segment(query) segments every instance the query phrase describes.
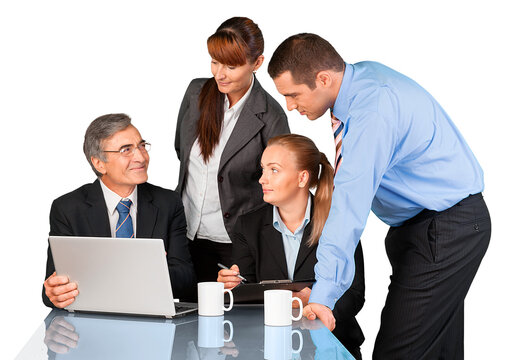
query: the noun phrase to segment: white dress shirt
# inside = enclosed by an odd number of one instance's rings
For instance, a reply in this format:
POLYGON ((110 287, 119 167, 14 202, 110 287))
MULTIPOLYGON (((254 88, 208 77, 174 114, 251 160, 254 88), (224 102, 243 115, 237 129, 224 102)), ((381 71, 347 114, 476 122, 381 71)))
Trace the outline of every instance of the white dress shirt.
POLYGON ((116 237, 115 232, 116 226, 119 218, 119 214, 116 208, 118 204, 121 200, 126 200, 128 199, 132 201, 130 209, 130 215, 132 219, 133 229, 136 238, 136 225, 137 203, 137 186, 128 197, 124 198, 120 196, 111 190, 100 180, 100 182, 107 208, 110 225, 111 233, 111 237, 116 237))
POLYGON ((228 97, 225 96, 225 106, 223 123, 218 144, 215 147, 207 163, 204 162, 203 158, 200 153, 201 151, 197 138, 191 149, 188 169, 188 173, 182 197, 187 223, 187 238, 192 239, 198 237, 221 243, 232 243, 224 226, 223 216, 220 203, 218 185, 217 180, 219 165, 222 153, 229 138, 233 130, 246 101, 250 94, 253 86, 254 81, 252 76, 250 88, 238 102, 230 108, 228 97))

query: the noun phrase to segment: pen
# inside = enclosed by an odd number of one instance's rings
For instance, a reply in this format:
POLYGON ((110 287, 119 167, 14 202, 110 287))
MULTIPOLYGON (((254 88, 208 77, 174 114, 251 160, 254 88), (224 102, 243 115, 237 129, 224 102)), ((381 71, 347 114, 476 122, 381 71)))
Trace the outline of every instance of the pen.
MULTIPOLYGON (((220 268, 229 270, 229 268, 224 265, 220 263, 217 263, 217 264, 220 268)), ((245 281, 247 281, 244 277, 239 274, 237 275, 235 275, 239 278, 244 282, 245 281)))

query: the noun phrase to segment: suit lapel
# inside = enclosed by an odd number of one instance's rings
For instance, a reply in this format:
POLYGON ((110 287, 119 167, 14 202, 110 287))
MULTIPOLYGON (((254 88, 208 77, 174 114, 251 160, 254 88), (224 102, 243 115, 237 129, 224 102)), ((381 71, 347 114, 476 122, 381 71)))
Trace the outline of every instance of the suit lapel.
POLYGON ((305 262, 309 256, 313 255, 314 250, 317 246, 311 246, 311 247, 307 245, 307 242, 310 236, 312 226, 310 222, 305 228, 303 235, 298 253, 294 270, 294 275, 298 272, 300 268, 305 262))
POLYGON ((157 217, 158 212, 158 208, 152 204, 152 196, 148 190, 146 182, 137 186, 138 192, 137 196, 138 206, 137 211, 136 238, 152 238, 153 232, 157 217))
POLYGON ((218 171, 220 171, 227 162, 247 143, 264 127, 264 123, 255 115, 267 111, 266 96, 259 82, 258 82, 254 76, 254 84, 251 92, 243 108, 235 126, 228 140, 222 153, 218 171))
MULTIPOLYGON (((286 259, 282 238, 282 234, 275 229, 273 225, 273 218, 272 211, 273 207, 268 207, 262 231, 261 238, 262 243, 263 247, 268 249, 270 254, 273 258, 273 263, 277 265, 277 268, 281 271, 282 279, 288 279, 288 272, 287 268, 286 259)), ((276 280, 280 277, 275 277, 276 280)))
POLYGON ((111 232, 106 204, 99 180, 98 178, 92 185, 87 195, 86 201, 89 206, 86 212, 86 217, 90 230, 90 236, 101 237, 111 237, 111 232))
MULTIPOLYGON (((310 237, 312 228, 312 222, 309 222, 305 228, 303 234, 294 270, 294 274, 297 274, 299 270, 303 265, 310 255, 312 257, 317 246, 308 246, 307 243, 310 237)), ((311 194, 311 199, 310 218, 314 217, 313 216, 314 206, 314 196, 315 195, 311 194)))

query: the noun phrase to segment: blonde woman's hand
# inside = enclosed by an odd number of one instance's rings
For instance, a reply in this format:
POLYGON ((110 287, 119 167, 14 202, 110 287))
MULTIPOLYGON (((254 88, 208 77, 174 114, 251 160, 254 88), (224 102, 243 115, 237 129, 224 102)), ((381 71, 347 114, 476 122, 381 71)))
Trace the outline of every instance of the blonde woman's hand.
POLYGON ((220 282, 224 283, 224 287, 227 289, 231 289, 237 286, 241 281, 241 279, 236 275, 239 275, 239 270, 238 266, 234 264, 230 269, 223 269, 218 272, 218 276, 217 281, 220 282))

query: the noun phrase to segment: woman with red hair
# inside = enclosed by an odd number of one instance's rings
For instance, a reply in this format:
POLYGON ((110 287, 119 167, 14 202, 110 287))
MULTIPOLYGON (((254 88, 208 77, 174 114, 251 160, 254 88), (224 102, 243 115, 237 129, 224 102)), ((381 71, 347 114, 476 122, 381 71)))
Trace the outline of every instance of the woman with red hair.
POLYGON ((177 190, 182 196, 187 222, 187 236, 198 281, 215 281, 219 263, 231 266, 232 247, 231 238, 234 225, 240 214, 262 203, 262 193, 258 181, 261 174, 259 158, 271 137, 289 132, 287 118, 282 108, 262 87, 254 75, 263 63, 264 40, 261 31, 252 20, 242 17, 235 17, 225 21, 207 41, 208 50, 211 57, 211 70, 213 77, 194 79, 190 84, 184 96, 178 116, 175 140, 175 148, 181 163, 177 190))

